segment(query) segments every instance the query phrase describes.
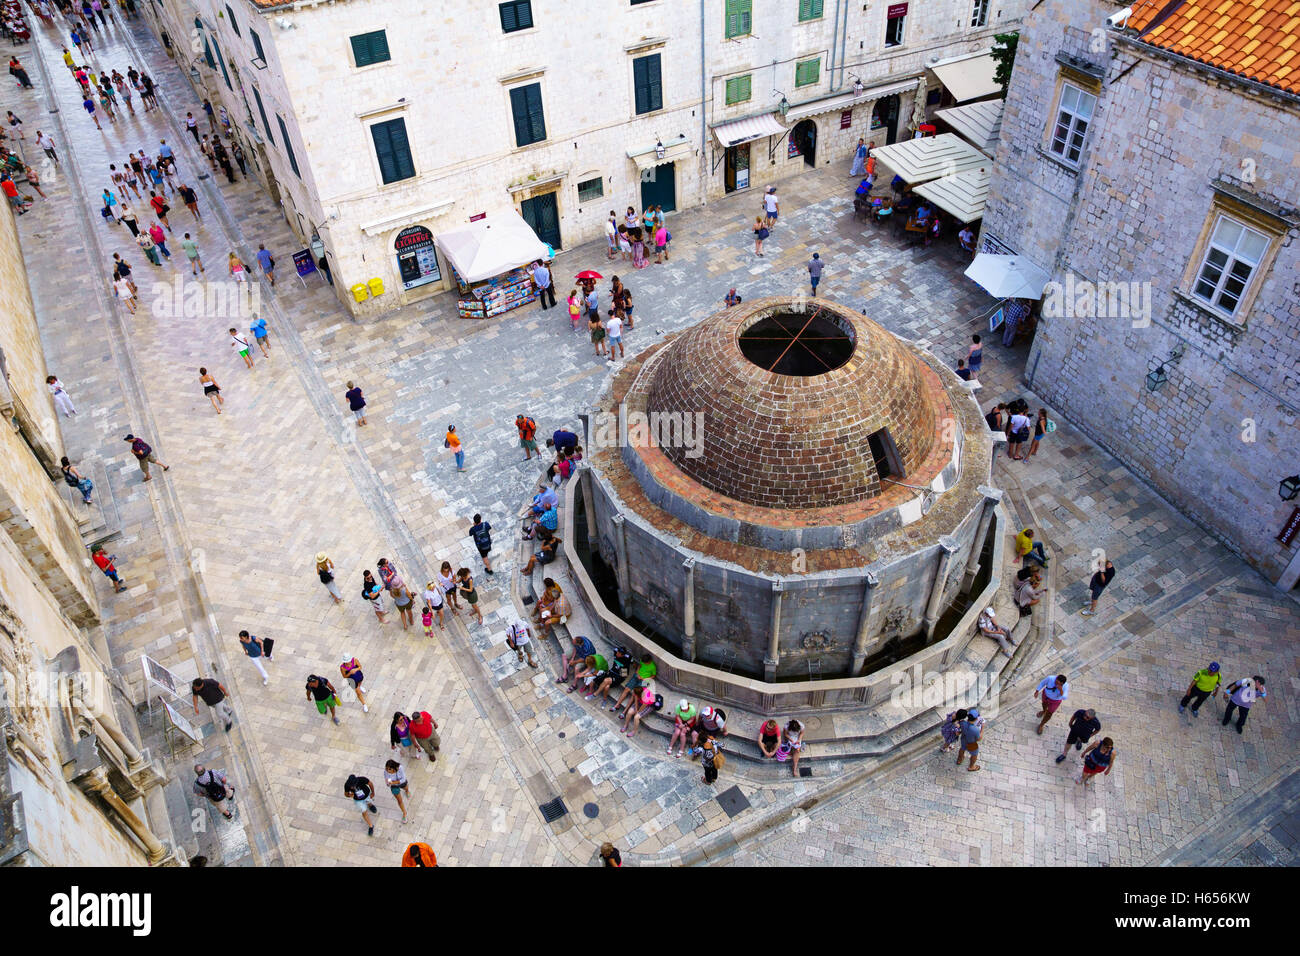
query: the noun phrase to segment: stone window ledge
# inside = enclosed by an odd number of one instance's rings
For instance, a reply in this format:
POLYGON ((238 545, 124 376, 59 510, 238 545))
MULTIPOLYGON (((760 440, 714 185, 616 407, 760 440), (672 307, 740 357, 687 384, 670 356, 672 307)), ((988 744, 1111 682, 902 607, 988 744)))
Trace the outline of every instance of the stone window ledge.
POLYGON ((1077 176, 1081 171, 1081 167, 1073 165, 1056 154, 1045 148, 1040 145, 1034 148, 1040 157, 1056 165, 1066 172, 1073 176, 1077 176))
POLYGON ((1218 311, 1207 305, 1203 301, 1180 289, 1174 289, 1173 293, 1176 299, 1202 316, 1225 328, 1234 333, 1240 333, 1246 331, 1246 325, 1226 317, 1218 311))

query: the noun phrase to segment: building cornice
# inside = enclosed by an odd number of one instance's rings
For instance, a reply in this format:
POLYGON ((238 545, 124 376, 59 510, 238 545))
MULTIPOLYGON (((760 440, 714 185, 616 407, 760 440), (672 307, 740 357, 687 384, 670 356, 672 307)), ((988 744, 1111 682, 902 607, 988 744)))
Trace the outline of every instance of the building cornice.
POLYGON ((415 220, 437 215, 455 206, 455 200, 450 199, 409 209, 381 219, 359 225, 360 230, 367 235, 374 236, 383 234, 398 226, 410 223, 415 220))
POLYGON ((1273 85, 1250 79, 1235 73, 1177 53, 1118 31, 1112 31, 1111 35, 1122 44, 1126 44, 1136 53, 1168 61, 1214 77, 1247 93, 1272 97, 1294 110, 1300 106, 1300 96, 1273 85))
POLYGON ((498 77, 498 81, 503 85, 508 85, 540 77, 545 73, 547 68, 543 66, 541 67, 534 67, 504 75, 498 77))

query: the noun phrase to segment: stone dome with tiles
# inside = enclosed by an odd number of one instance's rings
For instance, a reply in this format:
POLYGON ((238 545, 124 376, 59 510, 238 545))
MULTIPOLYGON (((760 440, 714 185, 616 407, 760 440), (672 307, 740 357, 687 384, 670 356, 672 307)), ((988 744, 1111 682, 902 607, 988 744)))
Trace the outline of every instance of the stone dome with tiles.
POLYGON ((933 371, 887 330, 850 309, 822 299, 764 298, 727 309, 676 337, 648 362, 634 390, 643 389, 646 413, 675 419, 693 415, 702 426, 702 442, 663 445, 661 450, 676 468, 706 488, 732 501, 766 510, 838 509, 876 499, 900 481, 911 482, 935 452, 947 460, 938 422, 953 415, 946 395, 933 371))

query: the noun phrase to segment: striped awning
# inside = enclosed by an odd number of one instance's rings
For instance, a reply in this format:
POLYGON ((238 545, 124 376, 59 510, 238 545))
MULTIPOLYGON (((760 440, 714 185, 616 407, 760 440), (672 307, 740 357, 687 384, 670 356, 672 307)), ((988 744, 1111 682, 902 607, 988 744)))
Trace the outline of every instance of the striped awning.
POLYGON ((724 148, 738 145, 773 135, 784 135, 787 131, 773 112, 717 124, 712 127, 715 138, 719 145, 724 148))
POLYGON ((999 137, 1005 103, 1005 100, 987 100, 937 111, 935 117, 944 122, 979 149, 991 156, 994 154, 999 137))
POLYGON ((909 185, 913 185, 978 168, 991 166, 991 159, 955 134, 949 133, 902 141, 894 144, 877 148, 871 153, 879 162, 887 166, 909 185))
POLYGON ((944 177, 915 187, 913 191, 931 202, 963 223, 969 223, 982 218, 989 190, 992 165, 990 160, 987 166, 944 177))

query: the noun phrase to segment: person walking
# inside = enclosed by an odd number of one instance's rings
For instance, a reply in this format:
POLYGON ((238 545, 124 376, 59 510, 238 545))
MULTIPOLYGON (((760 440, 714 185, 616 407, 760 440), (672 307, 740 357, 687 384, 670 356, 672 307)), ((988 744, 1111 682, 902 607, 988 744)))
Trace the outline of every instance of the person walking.
POLYGON ((408 629, 414 624, 414 605, 415 597, 406 584, 400 581, 395 586, 390 588, 389 592, 393 599, 394 605, 398 612, 404 629, 408 629))
POLYGON ((455 425, 449 425, 444 441, 444 447, 448 449, 453 453, 458 472, 464 472, 464 454, 461 439, 456 433, 455 425))
POLYGON ((765 224, 769 230, 773 230, 779 217, 779 201, 777 195, 775 186, 769 186, 763 198, 765 217, 765 224))
POLYGON ((208 769, 202 764, 195 764, 194 769, 196 777, 192 788, 196 794, 207 798, 226 820, 233 820, 233 813, 221 806, 227 799, 233 803, 235 791, 224 774, 218 771, 208 769))
POLYGON ((180 245, 191 267, 192 274, 196 276, 202 271, 205 271, 197 244, 191 237, 190 233, 184 233, 183 238, 180 245))
POLYGON ((166 234, 163 226, 159 223, 154 223, 149 227, 148 232, 156 250, 165 258, 170 261, 170 253, 166 246, 166 234))
POLYGON ((537 291, 537 295, 542 310, 555 306, 556 302, 553 279, 551 273, 542 260, 537 260, 531 270, 531 275, 537 291))
POLYGON ((1081 750, 1101 728, 1101 723, 1096 717, 1094 709, 1079 709, 1074 712, 1069 721, 1069 731, 1062 753, 1055 758, 1056 763, 1062 763, 1067 757, 1070 747, 1074 746, 1076 750, 1081 750))
POLYGON ((259 244, 256 256, 259 266, 270 284, 273 288, 275 284, 275 278, 274 274, 275 266, 275 262, 271 253, 266 249, 264 244, 259 244))
POLYGON ((316 556, 316 568, 320 582, 325 587, 332 598, 335 605, 342 603, 342 597, 335 579, 333 562, 325 552, 319 552, 316 556))
POLYGON ((132 314, 136 313, 135 289, 132 283, 126 277, 120 277, 114 280, 114 294, 116 298, 122 301, 127 310, 132 314))
MULTIPOLYGON (((167 218, 167 214, 170 210, 170 206, 166 202, 164 197, 159 195, 155 190, 151 189, 149 192, 149 204, 153 209, 156 217, 163 225, 169 232, 171 228, 167 218)), ((156 171, 156 167, 149 168, 156 171)))
POLYGON ((366 403, 361 388, 355 385, 353 381, 348 381, 345 397, 358 425, 363 426, 367 424, 365 412, 366 403))
POLYGON ((977 713, 968 712, 961 721, 959 727, 959 734, 961 745, 956 763, 960 767, 964 758, 969 755, 968 773, 981 770, 978 760, 983 727, 977 713))
POLYGON ((1191 703, 1193 717, 1199 716, 1199 710, 1206 700, 1216 696, 1221 682, 1220 667, 1219 662, 1211 662, 1207 667, 1199 670, 1194 674, 1185 694, 1179 703, 1178 709, 1180 714, 1184 713, 1189 703, 1191 703))
POLYGON ((262 640, 252 635, 246 630, 241 630, 238 635, 243 651, 261 675, 264 687, 269 683, 269 676, 263 664, 264 651, 262 640))
POLYGON ((341 705, 334 687, 328 679, 315 675, 309 675, 305 684, 307 699, 314 701, 318 711, 322 715, 328 713, 335 725, 339 725, 340 721, 336 713, 336 708, 341 705))
POLYGON ((1222 726, 1228 726, 1234 708, 1240 712, 1235 726, 1239 735, 1243 733, 1243 729, 1253 704, 1267 696, 1264 677, 1257 675, 1250 678, 1244 678, 1234 682, 1224 689, 1224 694, 1227 699, 1222 726))
POLYGON ((480 625, 484 624, 481 612, 478 607, 478 595, 470 571, 466 568, 462 568, 457 571, 457 589, 468 605, 469 609, 473 614, 480 625))
POLYGON ((222 407, 224 403, 219 385, 205 367, 199 367, 199 381, 203 388, 204 395, 209 398, 211 404, 218 415, 222 414, 222 407))
POLYGON ((181 200, 197 221, 201 221, 201 215, 198 210, 197 197, 195 191, 185 183, 181 183, 177 188, 181 200))
POLYGON ((239 168, 241 175, 247 176, 245 155, 240 144, 237 141, 232 144, 231 150, 231 154, 239 168))
POLYGON ((983 353, 982 338, 979 334, 972 335, 972 343, 969 348, 966 360, 967 366, 970 372, 971 379, 978 380, 979 374, 982 367, 982 357, 983 353))
POLYGON ((363 713, 369 713, 368 703, 365 699, 364 674, 358 659, 354 655, 343 653, 340 663, 340 674, 351 686, 358 700, 362 705, 363 713))
POLYGON ((11 56, 8 67, 10 75, 13 75, 23 89, 33 89, 33 86, 27 73, 16 56, 11 56))
POLYGON ((817 294, 817 288, 821 280, 824 264, 820 257, 819 253, 813 253, 812 258, 807 265, 808 272, 810 277, 811 293, 814 298, 817 294))
POLYGON ((46 381, 48 390, 52 396, 54 404, 59 413, 69 418, 75 415, 77 410, 63 385, 55 375, 48 375, 46 381))
POLYGON ((409 797, 409 782, 401 765, 397 760, 389 759, 385 765, 385 780, 402 813, 402 824, 409 822, 407 807, 403 798, 404 794, 409 797))
POLYGON ((236 328, 233 327, 228 330, 231 337, 231 347, 237 351, 239 355, 243 360, 247 368, 252 369, 254 364, 251 354, 252 345, 247 339, 239 334, 236 328))
POLYGON ((248 268, 233 250, 228 254, 228 271, 234 281, 238 283, 242 286, 246 286, 248 278, 248 268))
POLYGON ((43 150, 48 157, 57 164, 60 162, 57 156, 55 143, 51 137, 37 129, 36 138, 36 142, 43 150))
POLYGON ((114 563, 117 555, 107 555, 101 546, 96 546, 92 552, 92 561, 114 585, 115 593, 119 593, 127 589, 120 577, 114 563))
POLYGON ((524 449, 526 454, 525 461, 529 461, 534 452, 541 457, 537 447, 536 436, 537 426, 534 419, 521 413, 516 416, 515 424, 519 436, 520 446, 524 449))
POLYGON ((1082 616, 1095 616, 1098 599, 1114 577, 1116 571, 1111 561, 1106 560, 1103 567, 1097 570, 1092 577, 1089 584, 1091 600, 1089 606, 1081 611, 1082 616))
POLYGON ((165 473, 170 467, 159 460, 150 445, 142 439, 129 433, 123 440, 131 444, 131 452, 135 457, 146 482, 152 480, 149 471, 149 463, 160 465, 165 473))
POLYGON ((364 570, 363 575, 362 597, 369 602, 373 609, 380 624, 386 623, 386 610, 384 600, 384 589, 374 578, 369 570, 364 570))
POLYGON ((530 628, 521 620, 517 618, 508 628, 505 641, 508 647, 516 653, 518 661, 522 663, 526 657, 529 665, 535 669, 539 667, 533 654, 530 628))
POLYGON ((611 843, 605 842, 599 847, 599 857, 604 868, 621 868, 622 866, 620 851, 611 843))
POLYGON ((396 750, 399 746, 413 759, 418 759, 419 755, 411 738, 410 719, 401 712, 394 712, 390 726, 390 750, 396 750))
POLYGON ((608 358, 609 364, 616 364, 615 349, 617 348, 619 358, 625 358, 625 352, 622 339, 623 320, 615 311, 611 312, 605 324, 606 336, 608 340, 608 358))
POLYGON ((711 787, 718 779, 718 772, 725 764, 725 759, 715 742, 710 738, 706 738, 698 749, 694 750, 693 756, 699 756, 703 770, 702 782, 711 787))
POLYGON ((763 243, 770 236, 770 231, 764 222, 763 217, 757 216, 752 230, 754 237, 754 250, 756 255, 761 257, 764 256, 763 249, 763 243))
POLYGON ((1084 753, 1083 764, 1080 775, 1076 782, 1086 787, 1089 781, 1098 774, 1109 775, 1115 761, 1116 755, 1112 738, 1106 737, 1094 744, 1084 753))
POLYGON ((374 789, 368 778, 356 775, 349 775, 345 783, 344 794, 354 800, 354 805, 359 811, 368 829, 368 836, 374 836, 374 821, 370 814, 378 814, 378 809, 372 800, 374 789))
POLYGON ((269 333, 265 318, 259 316, 255 313, 250 324, 249 330, 252 335, 262 354, 266 358, 270 358, 269 337, 269 333))
POLYGON ((191 683, 192 699, 195 716, 199 713, 198 706, 200 699, 207 705, 214 719, 224 724, 224 732, 230 732, 235 715, 227 700, 229 692, 217 679, 196 677, 191 683))
POLYGON ((1036 734, 1041 735, 1045 726, 1059 707, 1062 701, 1068 698, 1069 686, 1066 676, 1062 674, 1044 678, 1036 688, 1034 695, 1036 699, 1041 699, 1042 708, 1036 715, 1041 719, 1036 729, 1036 734))
POLYGON ((142 232, 137 232, 136 237, 136 241, 148 260, 156 267, 160 267, 162 263, 161 258, 151 233, 148 229, 142 232))
POLYGON ((864 176, 866 172, 865 165, 867 154, 867 149, 864 138, 860 138, 854 152, 854 155, 849 176, 852 177, 864 176))
POLYGON ((217 132, 217 125, 215 111, 208 99, 204 99, 202 105, 203 110, 209 123, 210 132, 217 132))
POLYGON ((605 336, 605 330, 598 314, 588 312, 588 325, 590 338, 594 348, 594 354, 597 356, 602 356, 606 354, 606 350, 604 342, 605 336))
POLYGON ((618 229, 617 215, 612 209, 605 223, 605 234, 607 242, 607 259, 611 260, 617 258, 619 254, 618 229))
POLYGON ((422 614, 422 621, 427 636, 432 638, 432 625, 435 619, 440 630, 445 630, 444 612, 445 604, 445 598, 436 581, 431 581, 426 584, 423 594, 425 604, 422 614))
POLYGON ((438 724, 427 711, 420 710, 417 706, 413 706, 410 716, 410 737, 414 744, 424 751, 430 762, 436 761, 441 742, 438 724))
POLYGON ((469 531, 469 535, 473 540, 484 564, 485 572, 489 575, 495 574, 491 566, 490 555, 492 547, 490 523, 483 520, 481 514, 476 513, 473 517, 473 522, 469 531))
POLYGON ((101 131, 103 130, 98 117, 94 100, 91 94, 87 91, 83 97, 83 107, 87 113, 94 122, 97 129, 101 131))
POLYGON ((83 503, 88 505, 92 504, 93 482, 89 478, 82 476, 78 470, 74 467, 67 456, 61 456, 61 468, 66 484, 78 490, 83 498, 83 503))

